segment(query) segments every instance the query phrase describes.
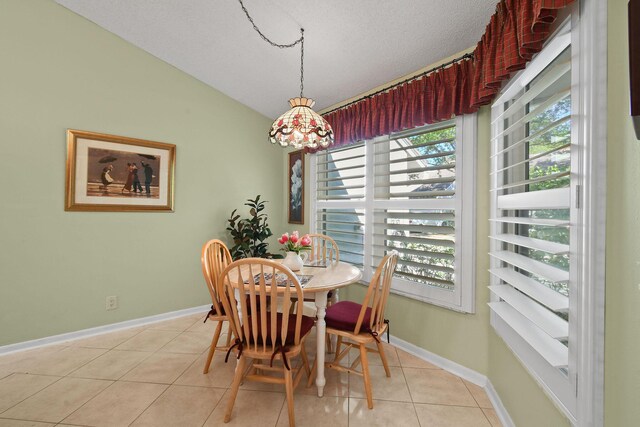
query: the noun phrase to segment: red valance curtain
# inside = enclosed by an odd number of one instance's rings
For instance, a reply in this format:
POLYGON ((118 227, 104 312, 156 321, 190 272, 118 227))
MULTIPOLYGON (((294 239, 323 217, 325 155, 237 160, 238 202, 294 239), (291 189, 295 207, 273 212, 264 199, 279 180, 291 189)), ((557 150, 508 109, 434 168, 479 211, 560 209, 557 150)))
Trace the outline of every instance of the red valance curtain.
POLYGON ((381 93, 341 109, 329 113, 324 116, 334 130, 335 146, 340 146, 410 128, 449 119, 453 116, 475 112, 479 107, 490 103, 501 88, 503 81, 509 79, 512 73, 524 68, 533 55, 541 50, 544 42, 549 35, 551 24, 555 21, 558 11, 575 0, 502 0, 497 6, 484 34, 475 49, 473 59, 464 60, 381 93))

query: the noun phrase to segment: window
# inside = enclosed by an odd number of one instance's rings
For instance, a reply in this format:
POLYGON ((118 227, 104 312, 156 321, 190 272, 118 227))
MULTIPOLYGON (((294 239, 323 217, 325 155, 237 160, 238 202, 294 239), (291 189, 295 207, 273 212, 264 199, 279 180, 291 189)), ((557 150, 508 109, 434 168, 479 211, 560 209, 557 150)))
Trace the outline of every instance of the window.
POLYGON ((365 281, 369 279, 382 258, 391 250, 399 250, 400 256, 391 291, 410 297, 467 312, 473 312, 475 241, 473 225, 475 204, 474 192, 476 116, 470 115, 449 121, 375 139, 346 147, 317 153, 312 164, 312 173, 316 178, 312 190, 315 198, 312 210, 312 230, 334 237, 340 248, 341 259, 363 268, 365 281))
POLYGON ((491 322, 498 333, 569 417, 575 416, 577 401, 577 380, 575 360, 577 349, 575 322, 581 264, 579 243, 582 239, 579 224, 579 192, 581 187, 580 160, 580 141, 576 133, 576 114, 572 103, 577 87, 572 81, 571 24, 566 24, 531 63, 508 85, 492 107, 492 182, 491 269, 491 322))

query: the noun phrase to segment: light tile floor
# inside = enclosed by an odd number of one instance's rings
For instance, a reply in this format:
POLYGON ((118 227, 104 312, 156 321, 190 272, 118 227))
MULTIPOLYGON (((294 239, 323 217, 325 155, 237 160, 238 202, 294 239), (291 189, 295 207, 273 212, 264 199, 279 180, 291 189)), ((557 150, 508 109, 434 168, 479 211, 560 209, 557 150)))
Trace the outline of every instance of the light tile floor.
MULTIPOLYGON (((203 323, 204 313, 145 326, 0 357, 0 427, 20 426, 224 426, 222 420, 234 372, 233 358, 225 364, 223 352, 216 352, 209 374, 201 374, 216 322, 203 323)), ((315 385, 306 389, 304 377, 296 391, 295 400, 296 422, 298 426, 417 426, 496 427, 501 425, 483 389, 393 346, 385 344, 392 376, 387 378, 377 355, 369 354, 374 397, 374 410, 368 410, 361 378, 327 369, 325 397, 317 398, 315 385)), ((289 426, 283 386, 245 382, 240 389, 229 426, 289 426)), ((314 348, 315 337, 310 336, 306 345, 312 361, 315 356, 314 348)))

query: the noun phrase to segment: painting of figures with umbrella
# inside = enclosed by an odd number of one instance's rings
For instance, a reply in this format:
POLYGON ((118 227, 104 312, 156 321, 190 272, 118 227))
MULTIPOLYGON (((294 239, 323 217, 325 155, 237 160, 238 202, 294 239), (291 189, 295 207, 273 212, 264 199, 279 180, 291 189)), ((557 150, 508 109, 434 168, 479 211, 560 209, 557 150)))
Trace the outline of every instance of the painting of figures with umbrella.
POLYGON ((156 210, 173 211, 173 179, 175 159, 175 145, 145 140, 68 129, 67 190, 66 210, 113 211, 139 211, 156 210))

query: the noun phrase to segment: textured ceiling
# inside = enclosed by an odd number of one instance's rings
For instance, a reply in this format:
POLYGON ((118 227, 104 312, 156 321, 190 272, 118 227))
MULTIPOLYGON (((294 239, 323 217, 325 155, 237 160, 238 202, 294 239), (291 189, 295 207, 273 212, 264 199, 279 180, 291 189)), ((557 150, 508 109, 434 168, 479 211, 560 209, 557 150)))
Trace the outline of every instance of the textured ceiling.
MULTIPOLYGON (((477 44, 495 8, 496 0, 276 0, 244 0, 245 5, 261 30, 276 43, 286 44, 298 38, 300 25, 305 28, 305 96, 316 99, 317 111, 414 71, 477 44)), ((271 118, 276 117, 288 108, 288 99, 299 95, 299 47, 283 50, 269 45, 256 34, 236 0, 55 0, 60 4, 229 96, 271 118)))

